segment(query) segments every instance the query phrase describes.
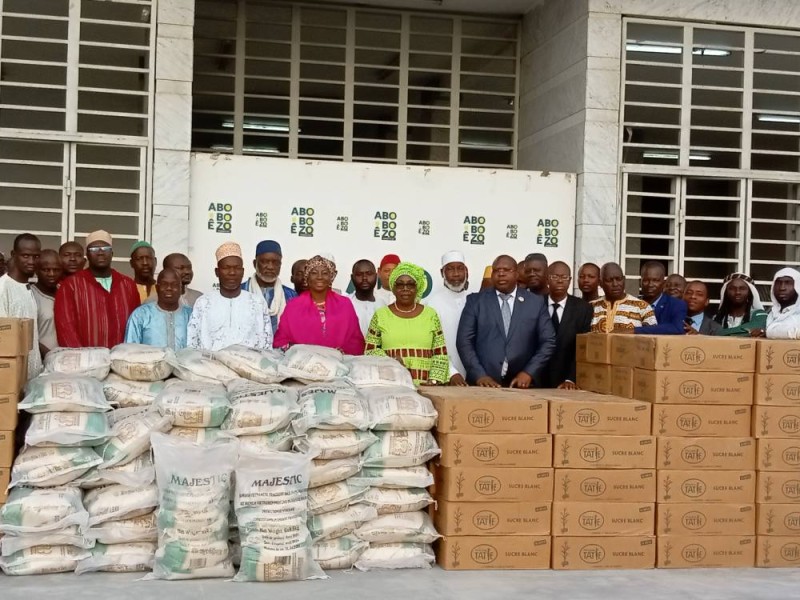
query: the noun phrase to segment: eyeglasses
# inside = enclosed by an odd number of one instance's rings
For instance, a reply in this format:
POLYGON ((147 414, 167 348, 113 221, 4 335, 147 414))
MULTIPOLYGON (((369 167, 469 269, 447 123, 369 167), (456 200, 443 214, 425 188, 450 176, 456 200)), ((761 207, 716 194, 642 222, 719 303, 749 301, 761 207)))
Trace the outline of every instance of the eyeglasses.
POLYGON ((397 289, 415 289, 418 287, 417 286, 416 282, 411 282, 403 283, 397 282, 394 287, 397 289))
POLYGON ((112 252, 112 246, 108 245, 103 246, 91 246, 86 249, 88 253, 96 254, 102 252, 112 252))
POLYGON ((555 282, 565 282, 570 280, 572 276, 566 275, 549 275, 549 280, 555 282))

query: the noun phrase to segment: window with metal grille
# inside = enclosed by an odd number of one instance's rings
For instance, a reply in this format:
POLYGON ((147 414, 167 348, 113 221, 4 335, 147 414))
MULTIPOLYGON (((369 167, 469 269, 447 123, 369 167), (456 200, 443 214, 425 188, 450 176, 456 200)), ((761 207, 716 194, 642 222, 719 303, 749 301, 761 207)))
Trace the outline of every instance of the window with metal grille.
POLYGON ((193 102, 193 150, 319 159, 455 166, 515 167, 516 101, 518 91, 519 21, 494 19, 247 0, 225 3, 203 0, 196 3, 193 102))

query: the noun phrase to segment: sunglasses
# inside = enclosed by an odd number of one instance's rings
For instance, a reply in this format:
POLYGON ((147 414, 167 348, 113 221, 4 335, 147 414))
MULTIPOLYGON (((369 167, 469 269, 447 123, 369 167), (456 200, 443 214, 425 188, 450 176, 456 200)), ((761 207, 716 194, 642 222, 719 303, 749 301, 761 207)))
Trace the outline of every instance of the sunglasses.
POLYGON ((108 245, 103 246, 91 246, 86 249, 88 253, 94 254, 104 252, 112 252, 112 246, 108 245))

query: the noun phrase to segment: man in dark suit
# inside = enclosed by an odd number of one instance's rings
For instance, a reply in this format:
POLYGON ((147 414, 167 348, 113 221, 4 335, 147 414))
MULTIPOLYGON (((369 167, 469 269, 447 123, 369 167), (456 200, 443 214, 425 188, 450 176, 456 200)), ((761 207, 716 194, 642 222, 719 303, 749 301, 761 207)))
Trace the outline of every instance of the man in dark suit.
POLYGON ((556 335, 556 345, 555 350, 540 378, 540 387, 568 389, 576 389, 576 336, 581 333, 588 333, 591 329, 593 309, 587 302, 568 294, 571 281, 571 271, 566 263, 559 261, 550 265, 548 271, 549 289, 548 310, 556 335))
POLYGON ((647 261, 642 265, 640 273, 641 281, 641 298, 650 304, 653 308, 657 322, 656 326, 640 327, 634 328, 634 333, 652 335, 684 335, 684 321, 687 315, 687 307, 685 301, 672 297, 664 292, 666 276, 666 270, 664 265, 657 261, 647 261))
POLYGON ((684 324, 685 333, 688 335, 714 335, 723 327, 712 318, 705 314, 709 304, 709 299, 708 290, 706 284, 701 281, 691 281, 686 287, 684 294, 684 300, 687 305, 687 317, 684 324))
POLYGON ((540 378, 555 348, 555 333, 548 311, 545 297, 535 295, 517 285, 517 263, 511 256, 503 255, 494 260, 492 274, 492 287, 468 296, 459 324, 457 339, 457 348, 467 373, 467 383, 487 387, 512 387, 525 389, 532 386, 541 387, 540 378))

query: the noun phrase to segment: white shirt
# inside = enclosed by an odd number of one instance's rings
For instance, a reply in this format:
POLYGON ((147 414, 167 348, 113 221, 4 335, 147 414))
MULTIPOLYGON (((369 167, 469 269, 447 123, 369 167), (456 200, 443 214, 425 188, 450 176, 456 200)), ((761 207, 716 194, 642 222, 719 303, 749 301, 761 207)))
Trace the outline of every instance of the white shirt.
MULTIPOLYGON (((450 362, 450 377, 458 373, 465 377, 466 372, 457 350, 456 342, 459 323, 469 291, 456 292, 444 287, 435 292, 427 299, 426 304, 437 312, 441 323, 450 362)), ((512 299, 508 299, 511 305, 512 299)))
MULTIPOLYGON (((566 304, 568 296, 558 301, 559 306, 559 310, 558 317, 560 322, 563 317, 566 304)), ((548 296, 548 306, 549 314, 552 318, 556 301, 548 296)))
POLYGON ((386 307, 395 302, 395 297, 393 293, 389 290, 384 288, 376 288, 374 291, 375 300, 382 299, 386 307))
POLYGON ((42 361, 39 348, 38 321, 38 307, 28 284, 24 284, 16 281, 7 274, 0 277, 0 317, 9 318, 25 318, 33 320, 33 347, 29 354, 28 361, 28 380, 37 377, 42 369, 42 361))
POLYGON ((359 324, 363 335, 366 336, 373 316, 377 309, 386 306, 384 299, 376 295, 374 301, 365 301, 359 300, 354 293, 346 295, 352 302, 359 321, 359 324))
POLYGON ((273 339, 269 307, 261 295, 256 295, 243 291, 235 298, 225 298, 217 290, 202 296, 196 301, 188 327, 188 336, 187 343, 189 347, 207 351, 216 351, 231 345, 239 344, 258 350, 271 348, 273 339))

